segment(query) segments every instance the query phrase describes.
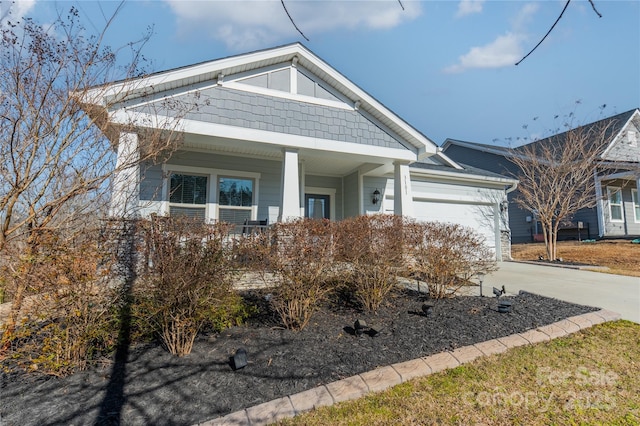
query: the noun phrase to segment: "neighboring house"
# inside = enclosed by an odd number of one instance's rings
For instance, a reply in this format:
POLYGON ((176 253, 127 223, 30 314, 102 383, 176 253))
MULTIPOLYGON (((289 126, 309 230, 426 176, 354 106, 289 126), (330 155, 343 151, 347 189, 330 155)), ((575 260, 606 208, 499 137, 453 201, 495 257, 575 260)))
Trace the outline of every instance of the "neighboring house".
MULTIPOLYGON (((640 237, 640 201, 638 193, 640 174, 640 110, 634 109, 581 127, 584 134, 588 134, 589 130, 600 128, 604 125, 609 124, 606 135, 611 141, 601 150, 599 163, 594 168, 596 191, 593 195, 595 203, 595 208, 580 210, 572 219, 572 223, 559 231, 559 239, 621 237, 640 237)), ((447 139, 443 146, 443 151, 451 158, 457 161, 507 176, 517 177, 519 168, 508 159, 514 155, 522 154, 523 146, 512 149, 504 147, 447 139)), ((511 231, 512 243, 529 242, 540 239, 541 230, 533 212, 521 209, 514 201, 518 192, 509 193, 509 224, 511 231)), ((566 142, 566 132, 528 144, 537 148, 547 144, 561 144, 566 142)))
POLYGON ((158 73, 138 80, 112 83, 105 94, 103 86, 87 96, 92 115, 104 114, 107 104, 114 142, 120 159, 145 147, 145 133, 177 117, 182 138, 180 148, 160 165, 149 164, 118 174, 114 183, 111 214, 115 216, 137 216, 186 214, 208 221, 220 220, 241 224, 248 220, 273 222, 303 217, 325 218, 337 220, 356 215, 386 212, 418 219, 453 222, 473 227, 484 235, 499 259, 511 249, 503 204, 506 190, 513 189, 518 181, 494 173, 461 166, 444 155, 436 144, 299 43, 231 57, 158 73))

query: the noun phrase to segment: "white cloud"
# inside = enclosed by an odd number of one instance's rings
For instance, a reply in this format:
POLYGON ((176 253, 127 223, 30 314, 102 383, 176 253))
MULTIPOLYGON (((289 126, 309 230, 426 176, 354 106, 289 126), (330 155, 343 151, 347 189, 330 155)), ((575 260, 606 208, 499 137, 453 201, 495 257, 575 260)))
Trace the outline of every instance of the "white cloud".
POLYGON ((458 5, 458 9, 455 17, 462 17, 473 14, 480 13, 482 12, 485 0, 461 0, 458 5))
POLYGON ((498 36, 495 40, 485 45, 472 47, 469 52, 459 57, 458 62, 444 69, 445 73, 457 73, 462 72, 468 69, 479 68, 497 68, 514 65, 524 54, 523 44, 527 39, 526 26, 538 9, 537 4, 525 4, 511 21, 511 26, 512 30, 503 35, 498 36))
MULTIPOLYGON (((232 49, 245 49, 267 44, 272 44, 299 36, 279 0, 259 1, 220 1, 198 2, 175 0, 165 0, 170 6, 177 18, 180 33, 184 35, 197 32, 209 37, 220 40, 232 49)), ((404 1, 404 11, 398 2, 364 1, 297 1, 289 0, 284 3, 299 29, 309 38, 321 33, 343 28, 352 30, 361 29, 371 29, 375 30, 391 28, 420 15, 421 11, 420 3, 413 1, 404 1)))
POLYGON ((474 47, 466 54, 460 57, 458 63, 445 69, 445 72, 452 73, 461 72, 467 69, 474 68, 496 68, 513 65, 522 55, 522 50, 521 43, 522 37, 517 34, 509 33, 500 36, 492 42, 484 46, 474 47))
POLYGON ((4 1, 0 2, 0 27, 4 26, 7 21, 17 21, 21 19, 31 11, 35 7, 36 0, 15 0, 14 2, 4 1))

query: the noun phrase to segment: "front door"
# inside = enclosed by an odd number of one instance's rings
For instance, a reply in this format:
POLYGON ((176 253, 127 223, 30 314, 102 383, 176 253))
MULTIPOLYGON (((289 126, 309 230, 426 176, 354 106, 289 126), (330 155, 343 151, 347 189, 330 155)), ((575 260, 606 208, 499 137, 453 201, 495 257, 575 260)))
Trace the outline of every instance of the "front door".
POLYGON ((309 218, 320 219, 330 219, 330 195, 312 194, 305 194, 305 217, 309 218))

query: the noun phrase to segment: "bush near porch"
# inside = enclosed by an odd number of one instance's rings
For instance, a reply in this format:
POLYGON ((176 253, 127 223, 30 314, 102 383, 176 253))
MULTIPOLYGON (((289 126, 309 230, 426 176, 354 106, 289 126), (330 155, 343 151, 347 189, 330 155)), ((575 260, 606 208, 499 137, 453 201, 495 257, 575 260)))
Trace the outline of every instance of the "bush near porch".
POLYGON ((22 314, 25 318, 15 336, 10 336, 4 356, 11 356, 25 368, 63 376, 121 345, 117 331, 126 328, 133 343, 151 338, 158 339, 171 353, 181 356, 189 353, 196 334, 204 328, 218 331, 241 322, 252 312, 252 308, 244 305, 233 285, 234 279, 245 270, 261 271, 276 277, 270 302, 282 325, 299 331, 307 325, 316 309, 332 294, 339 293, 364 310, 375 311, 392 289, 396 287, 398 275, 412 276, 427 281, 431 298, 451 297, 455 293, 442 290, 467 282, 473 274, 493 270, 495 262, 475 232, 456 225, 418 223, 395 216, 376 215, 351 218, 338 223, 306 219, 278 224, 263 232, 235 236, 226 224, 204 225, 182 218, 156 218, 149 222, 141 221, 137 238, 137 253, 147 255, 137 265, 134 281, 122 287, 102 276, 110 272, 111 259, 99 250, 99 235, 84 234, 83 245, 73 244, 63 248, 61 239, 57 240, 56 250, 63 250, 73 268, 67 267, 54 256, 42 254, 23 277, 18 267, 5 283, 11 296, 11 282, 19 279, 33 280, 55 269, 55 278, 47 289, 48 297, 32 285, 30 296, 47 301, 47 311, 25 308, 22 314), (83 349, 77 350, 64 345, 82 341, 83 349), (67 308, 69 299, 76 304, 72 312, 67 308), (52 341, 51 330, 54 325, 58 336, 52 341), (101 291, 87 292, 87 286, 101 291), (74 273, 81 266, 81 275, 74 273))

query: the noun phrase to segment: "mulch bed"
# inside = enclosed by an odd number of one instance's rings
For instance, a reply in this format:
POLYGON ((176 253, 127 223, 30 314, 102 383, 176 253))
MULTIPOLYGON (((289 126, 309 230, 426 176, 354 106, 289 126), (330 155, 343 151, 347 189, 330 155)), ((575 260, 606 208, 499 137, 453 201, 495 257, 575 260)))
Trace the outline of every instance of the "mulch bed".
POLYGON ((596 309, 525 293, 507 298, 513 301, 513 313, 498 314, 496 298, 462 297, 436 301, 431 316, 422 315, 423 294, 404 289, 393 294, 376 314, 364 314, 342 300, 336 300, 316 314, 308 328, 298 333, 279 328, 261 293, 246 293, 248 299, 259 306, 259 313, 244 326, 231 328, 218 335, 203 333, 196 341, 192 354, 181 358, 172 356, 157 345, 142 345, 130 348, 124 369, 114 370, 112 362, 63 378, 3 372, 0 388, 0 425, 142 424, 189 425, 224 415, 231 412, 390 364, 520 332, 596 309), (229 360, 238 348, 245 348, 248 354, 248 366, 233 372, 229 360), (362 319, 379 332, 375 337, 352 335, 355 319, 362 319))

